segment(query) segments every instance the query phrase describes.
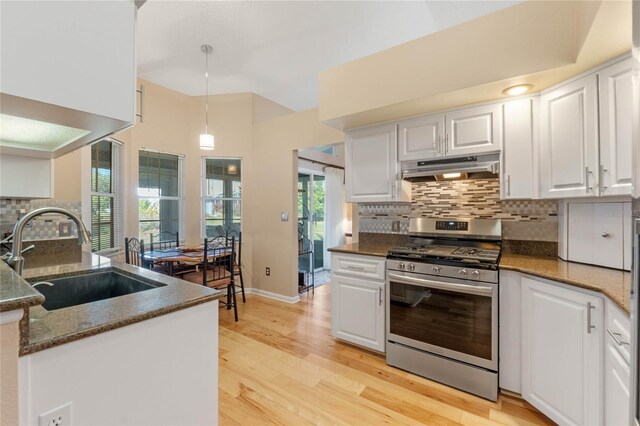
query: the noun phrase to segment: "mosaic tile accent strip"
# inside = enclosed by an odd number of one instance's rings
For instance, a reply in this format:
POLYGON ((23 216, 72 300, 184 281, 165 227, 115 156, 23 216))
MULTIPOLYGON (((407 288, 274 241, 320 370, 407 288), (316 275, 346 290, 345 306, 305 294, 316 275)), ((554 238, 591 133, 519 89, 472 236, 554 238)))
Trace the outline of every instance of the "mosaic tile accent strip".
POLYGON ((411 203, 379 203, 381 204, 358 203, 359 217, 359 232, 364 233, 389 234, 408 234, 409 228, 409 218, 411 214, 411 203))
POLYGON ((558 224, 557 217, 557 200, 500 200, 499 179, 478 179, 457 181, 412 183, 412 203, 397 203, 359 204, 360 232, 381 233, 388 234, 393 233, 408 234, 409 217, 456 218, 472 218, 503 219, 503 238, 528 241, 557 241, 558 224), (394 231, 393 224, 399 220, 399 231, 394 231))
MULTIPOLYGON (((6 233, 11 233, 16 222, 25 214, 20 211, 27 213, 33 210, 44 207, 58 207, 66 209, 81 217, 81 201, 58 201, 54 199, 35 199, 31 200, 19 199, 0 199, 0 231, 3 235, 6 233)), ((23 238, 26 240, 49 240, 61 238, 77 238, 77 231, 74 223, 66 217, 61 215, 48 214, 35 218, 30 224, 25 227, 23 238), (71 235, 60 237, 59 232, 61 223, 70 223, 71 235)))

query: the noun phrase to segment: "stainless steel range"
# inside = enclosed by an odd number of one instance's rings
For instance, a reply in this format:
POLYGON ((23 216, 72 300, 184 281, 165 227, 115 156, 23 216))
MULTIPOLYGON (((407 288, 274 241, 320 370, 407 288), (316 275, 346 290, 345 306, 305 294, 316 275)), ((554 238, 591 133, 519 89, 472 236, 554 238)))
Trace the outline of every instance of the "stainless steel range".
POLYGON ((388 364, 455 387, 491 400, 497 400, 498 384, 498 267, 501 245, 501 222, 497 220, 463 219, 459 220, 446 220, 417 218, 410 221, 411 242, 407 246, 390 249, 387 258, 387 290, 386 331, 387 345, 386 358, 388 364))

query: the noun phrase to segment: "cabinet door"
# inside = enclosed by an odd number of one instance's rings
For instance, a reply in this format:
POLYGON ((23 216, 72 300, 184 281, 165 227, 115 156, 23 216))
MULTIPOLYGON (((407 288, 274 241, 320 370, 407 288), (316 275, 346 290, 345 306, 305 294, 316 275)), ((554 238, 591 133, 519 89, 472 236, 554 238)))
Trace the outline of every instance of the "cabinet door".
POLYGON ((0 197, 7 198, 53 198, 52 160, 48 159, 26 157, 2 154, 0 157, 0 197))
POLYGON ((533 144, 534 130, 533 123, 534 99, 521 99, 503 104, 504 141, 502 152, 503 156, 501 194, 501 199, 529 199, 534 198, 534 163, 533 144))
POLYGON ((499 318, 499 337, 500 341, 499 350, 499 363, 500 367, 499 382, 499 388, 520 394, 522 393, 521 386, 521 340, 521 274, 517 272, 507 271, 500 271, 499 300, 500 311, 499 318))
POLYGON ((399 150, 399 160, 419 160, 443 156, 445 151, 444 140, 444 115, 440 114, 437 114, 403 121, 398 124, 399 150))
POLYGON ((364 129, 347 133, 345 150, 346 154, 345 172, 346 176, 346 197, 348 202, 388 202, 396 200, 397 186, 397 145, 396 124, 364 129))
POLYGON ((451 156, 470 155, 482 153, 499 151, 501 148, 501 106, 498 104, 471 108, 452 112, 445 114, 446 136, 446 155, 451 156))
POLYGON ((625 361, 617 350, 614 343, 607 341, 605 349, 605 361, 604 374, 605 380, 604 405, 605 425, 620 426, 629 424, 630 402, 630 367, 625 361))
POLYGON ((600 122, 600 151, 601 195, 630 195, 632 190, 632 158, 630 154, 632 150, 632 124, 633 120, 632 101, 632 59, 628 59, 613 65, 599 72, 599 100, 600 122))
POLYGON ((570 203, 568 214, 568 260, 619 269, 623 269, 625 239, 623 222, 623 203, 570 203))
POLYGON ((522 360, 522 394, 525 399, 557 423, 564 425, 592 425, 603 424, 602 396, 603 304, 600 298, 532 279, 523 277, 521 284, 523 353, 522 360))
POLYGON ((598 127, 597 104, 597 75, 590 75, 542 95, 541 100, 541 153, 540 158, 541 194, 543 198, 559 198, 593 196, 598 196, 598 127))
POLYGON ((383 282, 368 281, 334 274, 332 278, 332 333, 334 337, 371 349, 381 352, 385 352, 385 304, 384 300, 385 294, 383 282))

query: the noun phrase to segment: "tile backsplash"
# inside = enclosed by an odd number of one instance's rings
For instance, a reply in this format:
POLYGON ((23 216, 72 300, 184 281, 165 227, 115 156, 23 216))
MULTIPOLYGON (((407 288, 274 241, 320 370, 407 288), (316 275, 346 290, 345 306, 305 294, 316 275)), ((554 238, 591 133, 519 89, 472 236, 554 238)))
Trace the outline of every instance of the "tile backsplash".
MULTIPOLYGON (((21 211, 27 213, 33 210, 43 207, 58 207, 66 209, 81 217, 81 201, 58 201, 54 199, 34 199, 30 200, 20 199, 0 199, 0 227, 1 235, 12 232, 14 226, 18 219, 24 215, 21 211)), ((49 240, 61 238, 77 238, 77 231, 75 225, 70 219, 63 215, 47 214, 35 218, 31 223, 25 227, 23 239, 28 240, 49 240), (65 224, 69 223, 70 235, 60 235, 60 223, 65 224)))
POLYGON ((458 218, 490 218, 503 219, 503 239, 538 241, 557 241, 558 224, 557 217, 557 202, 553 200, 536 200, 500 201, 499 179, 478 179, 457 181, 412 183, 412 203, 393 203, 359 204, 360 232, 383 233, 408 233, 409 217, 458 218), (393 222, 399 222, 395 228, 393 222))

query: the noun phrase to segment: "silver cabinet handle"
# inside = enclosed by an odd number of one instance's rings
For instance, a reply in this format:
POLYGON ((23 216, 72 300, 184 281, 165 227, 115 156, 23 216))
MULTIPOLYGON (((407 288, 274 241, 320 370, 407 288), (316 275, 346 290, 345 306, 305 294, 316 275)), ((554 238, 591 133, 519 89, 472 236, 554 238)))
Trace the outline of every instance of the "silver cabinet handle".
POLYGON ((351 265, 348 265, 347 268, 350 269, 360 271, 365 271, 365 269, 364 267, 360 267, 351 265))
POLYGON ((604 173, 608 172, 608 170, 604 168, 604 165, 600 164, 599 169, 599 185, 601 194, 604 193, 607 188, 608 187, 604 186, 604 173))
POLYGON ((587 302, 587 333, 591 335, 591 330, 597 328, 591 324, 592 322, 592 309, 595 309, 595 307, 591 302, 587 302))
POLYGON ((444 143, 444 155, 447 155, 448 149, 448 144, 449 134, 445 134, 444 143))
POLYGON ((592 173, 589 169, 588 165, 586 168, 585 166, 585 189, 588 194, 593 188, 589 186, 589 174, 592 173))
POLYGON ((510 174, 507 174, 506 178, 507 188, 507 196, 511 196, 511 183, 510 174))
POLYGON ((383 287, 381 285, 379 288, 379 305, 381 306, 383 302, 383 294, 382 296, 383 291, 383 287))
POLYGON ((608 328, 607 327, 607 331, 618 345, 621 346, 626 345, 630 345, 630 343, 628 342, 624 342, 618 339, 621 337, 621 333, 617 333, 612 331, 608 328))
POLYGON ((139 118, 141 124, 142 122, 143 124, 144 110, 144 98, 145 90, 144 85, 140 85, 140 89, 136 89, 136 91, 139 95, 140 101, 140 106, 139 113, 134 114, 139 118))
POLYGON ((610 236, 610 234, 606 232, 605 232, 600 235, 604 238, 609 238, 610 236))

